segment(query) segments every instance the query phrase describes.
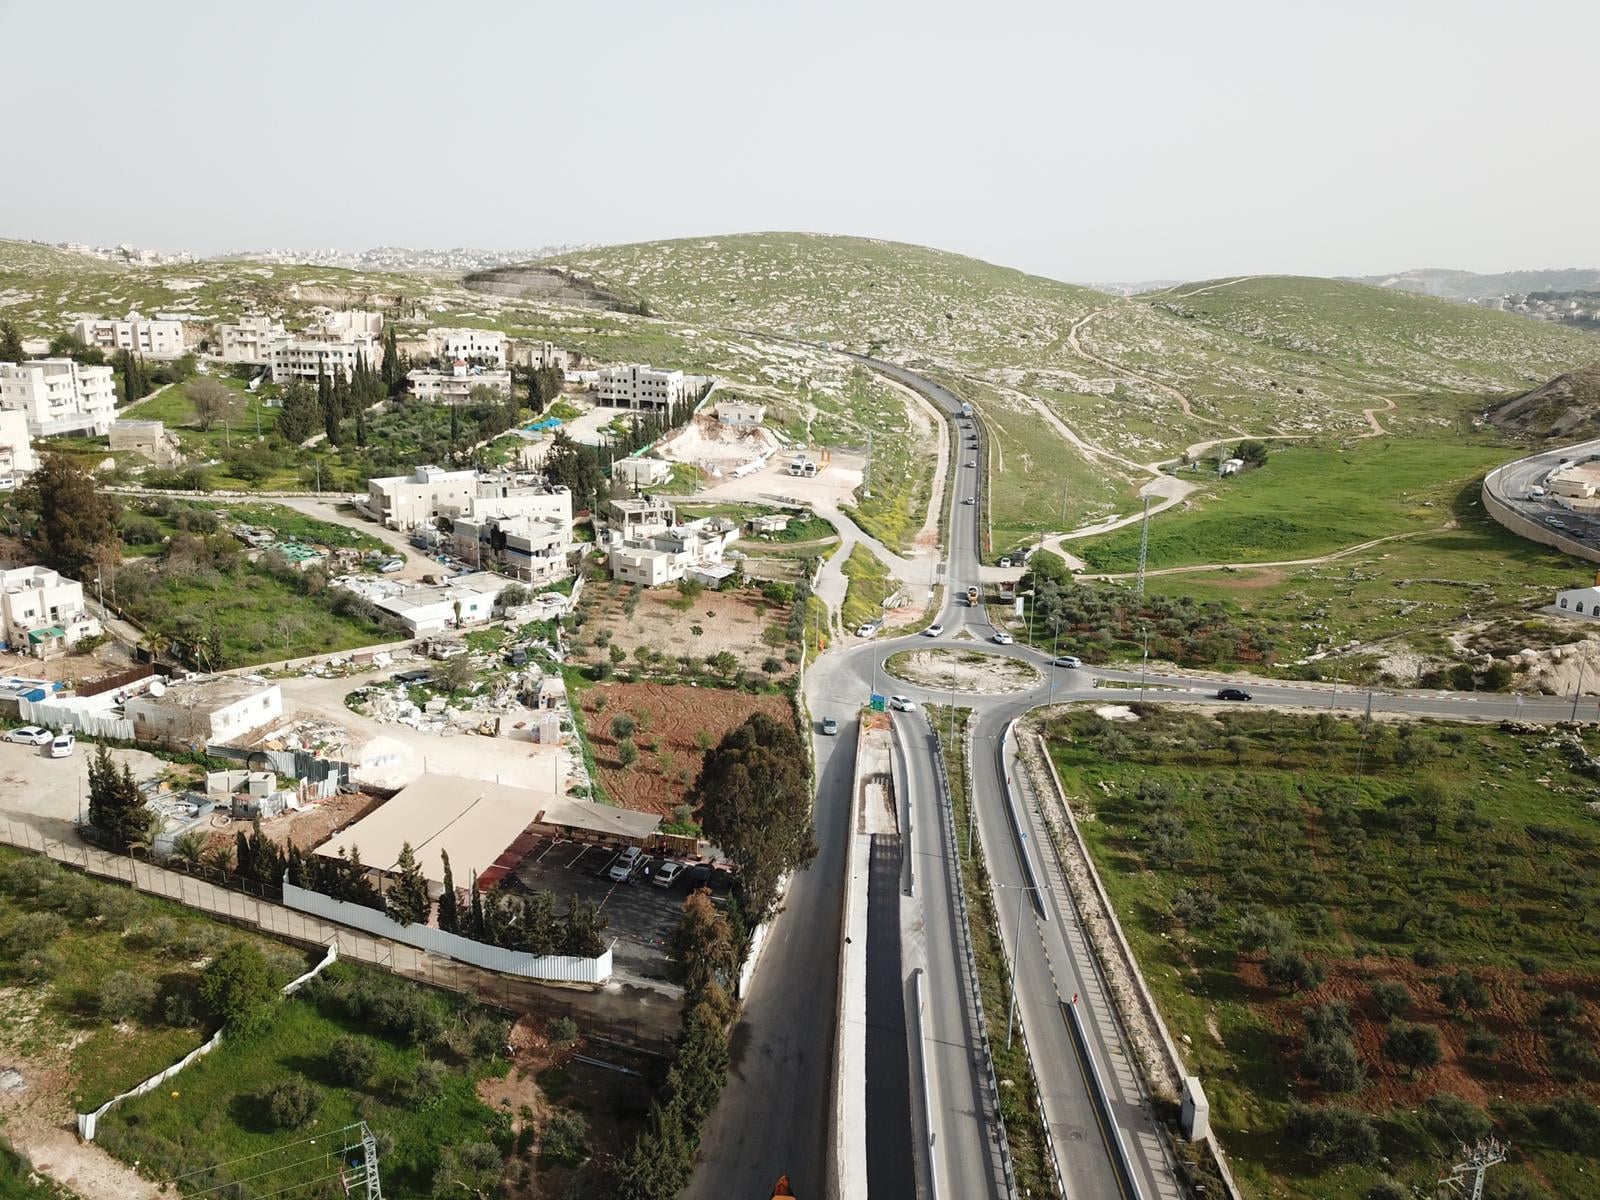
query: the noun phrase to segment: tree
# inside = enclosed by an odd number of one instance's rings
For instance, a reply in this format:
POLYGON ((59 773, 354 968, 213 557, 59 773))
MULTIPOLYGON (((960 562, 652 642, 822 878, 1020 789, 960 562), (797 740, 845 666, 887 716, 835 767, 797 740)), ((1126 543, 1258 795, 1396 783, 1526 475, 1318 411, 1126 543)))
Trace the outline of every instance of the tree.
POLYGON ((24 541, 33 559, 78 578, 104 548, 117 549, 120 506, 116 500, 100 490, 95 480, 68 455, 46 454, 39 468, 29 475, 16 494, 18 507, 32 518, 25 528, 24 541))
POLYGON ((684 987, 686 994, 698 995, 711 983, 719 983, 731 978, 738 965, 738 953, 727 917, 714 906, 706 889, 698 889, 685 900, 679 922, 673 933, 670 946, 672 978, 684 987))
POLYGON ((1463 968, 1444 981, 1440 988, 1439 998, 1442 1004, 1452 1011, 1465 1006, 1475 1010, 1488 1008, 1490 999, 1487 989, 1470 970, 1463 968))
POLYGON ((397 862, 398 876, 388 887, 386 900, 388 916, 402 925, 421 924, 426 923, 431 907, 431 902, 427 882, 423 876, 410 843, 406 841, 402 846, 397 862))
POLYGON ((212 378, 198 378, 186 384, 184 390, 195 410, 197 427, 203 431, 209 431, 219 419, 228 415, 233 397, 232 391, 224 384, 212 378))
POLYGON ((1424 1122, 1435 1135, 1447 1144, 1473 1144, 1488 1136, 1494 1127, 1492 1121, 1482 1109, 1455 1095, 1448 1093, 1436 1093, 1424 1102, 1424 1122))
POLYGON ((56 336, 51 342, 49 351, 50 357, 62 357, 71 358, 81 364, 90 365, 99 365, 104 363, 104 353, 97 347, 92 346, 72 332, 68 332, 56 336))
POLYGON ((145 1019, 152 1012, 159 990, 159 984, 155 976, 129 971, 116 971, 107 976, 100 982, 97 1000, 100 1015, 113 1022, 145 1019))
POLYGON ((473 1197, 481 1200, 498 1194, 503 1165, 500 1153, 493 1144, 485 1142, 470 1142, 463 1144, 446 1146, 440 1153, 432 1184, 431 1195, 440 1200, 447 1198, 473 1197))
POLYGON ((638 751, 633 739, 624 737, 617 744, 618 759, 621 766, 625 768, 631 767, 638 759, 638 751))
POLYGON ((203 971, 199 987, 200 998, 212 1017, 233 1035, 248 1035, 264 1027, 271 1015, 278 993, 272 983, 266 962, 260 950, 250 943, 235 939, 203 971))
POLYGON ((368 1039, 347 1034, 336 1037, 329 1045, 328 1064, 333 1077, 347 1086, 360 1088, 370 1084, 378 1065, 378 1053, 375 1044, 368 1039))
POLYGON ((26 361, 28 357, 23 349, 21 335, 15 323, 9 320, 0 321, 0 362, 19 363, 26 361))
POLYGON ((154 815, 147 805, 126 763, 119 769, 112 759, 106 744, 101 742, 89 764, 89 824, 101 833, 106 841, 114 850, 125 851, 134 843, 147 842, 154 815))
POLYGON ((469 935, 476 940, 483 940, 485 925, 481 891, 478 885, 476 873, 472 872, 470 876, 469 886, 470 908, 470 926, 469 935))
POLYGON ((1404 1012, 1412 1003, 1412 995, 1404 984, 1396 981, 1378 980, 1371 985, 1371 995, 1375 1005, 1386 1018, 1392 1018, 1404 1012))
POLYGON ((1235 456, 1243 461, 1247 466, 1258 467, 1264 464, 1268 457, 1268 448, 1264 442, 1256 439, 1248 439, 1240 442, 1235 451, 1235 456))
POLYGON ((458 899, 453 881, 452 871, 447 852, 441 849, 440 853, 443 875, 442 888, 438 906, 438 926, 443 932, 455 933, 459 932, 459 914, 458 899))
POLYGON ((1388 1027, 1383 1044, 1384 1054, 1393 1061, 1406 1068, 1408 1076, 1414 1075, 1417 1069, 1436 1066, 1442 1059, 1442 1050, 1437 1030, 1433 1025, 1413 1024, 1394 1019, 1388 1027))
POLYGON ((621 739, 631 737, 638 728, 638 724, 636 720, 631 714, 624 712, 613 716, 610 725, 610 730, 614 739, 621 739))
POLYGON ((1325 976, 1325 970, 1318 964, 1312 962, 1299 952, 1285 947, 1277 947, 1269 950, 1263 962, 1263 973, 1270 984, 1289 987, 1293 991, 1309 990, 1319 985, 1325 976))
POLYGON ((289 443, 298 445, 312 436, 316 431, 322 419, 317 393, 302 381, 294 381, 288 385, 282 395, 276 423, 277 432, 289 443))
POLYGON ((586 1143, 588 1131, 586 1122, 580 1114, 572 1110, 558 1108, 550 1113, 540 1134, 539 1153, 541 1158, 570 1165, 577 1165, 590 1155, 586 1143))
POLYGON ((1337 1106, 1311 1107, 1297 1103, 1292 1106, 1287 1125, 1287 1134, 1314 1158, 1328 1163, 1366 1163, 1376 1160, 1380 1147, 1378 1133, 1370 1118, 1357 1111, 1337 1106))
POLYGON ((805 749, 793 725, 758 712, 728 734, 707 755, 689 802, 700 808, 704 830, 738 865, 740 894, 746 917, 752 926, 765 918, 775 901, 779 878, 809 860, 815 853, 811 817, 810 790, 805 749))
POLYGON ((1308 1040, 1303 1049, 1302 1066, 1305 1074, 1330 1092, 1353 1092, 1363 1087, 1367 1080, 1365 1067, 1355 1046, 1347 1035, 1340 1033, 1318 1039, 1308 1040))
POLYGON ((286 1130, 296 1129, 308 1124, 320 1109, 321 1093, 301 1075, 295 1074, 275 1085, 260 1097, 263 1118, 273 1127, 286 1130))

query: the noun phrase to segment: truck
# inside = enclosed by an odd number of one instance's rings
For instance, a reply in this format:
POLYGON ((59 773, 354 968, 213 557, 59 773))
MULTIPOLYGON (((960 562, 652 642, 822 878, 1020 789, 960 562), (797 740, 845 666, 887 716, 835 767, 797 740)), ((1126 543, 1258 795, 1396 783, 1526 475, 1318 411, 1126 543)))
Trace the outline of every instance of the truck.
POLYGON ((969 586, 966 590, 966 602, 969 607, 975 607, 978 605, 980 593, 978 587, 974 586, 969 586))

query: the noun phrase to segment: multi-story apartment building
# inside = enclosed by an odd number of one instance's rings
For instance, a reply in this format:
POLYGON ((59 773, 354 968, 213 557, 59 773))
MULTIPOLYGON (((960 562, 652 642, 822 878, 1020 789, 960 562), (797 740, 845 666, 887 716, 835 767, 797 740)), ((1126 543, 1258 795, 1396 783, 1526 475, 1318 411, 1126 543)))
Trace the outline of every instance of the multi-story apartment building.
POLYGON ((463 561, 476 566, 496 564, 506 573, 519 580, 543 586, 564 579, 571 573, 569 558, 571 550, 570 521, 523 512, 512 515, 492 515, 479 518, 460 516, 453 519, 452 536, 455 553, 463 561))
POLYGON ((507 364, 505 335, 501 331, 469 328, 439 328, 428 330, 428 336, 435 357, 447 363, 462 360, 470 364, 504 369, 507 364))
POLYGON ((44 566, 25 566, 0 572, 0 616, 3 620, 5 642, 15 651, 43 658, 64 651, 84 638, 95 636, 101 632, 101 625, 86 609, 82 584, 44 566))
POLYGON ((465 360, 457 359, 447 371, 420 369, 408 372, 407 379, 412 392, 417 398, 442 403, 463 404, 468 401, 473 390, 479 387, 490 387, 500 398, 511 396, 511 376, 509 371, 470 366, 465 360))
POLYGON ((383 349, 381 340, 376 334, 361 332, 311 334, 283 338, 272 344, 268 356, 272 382, 279 383, 301 380, 314 381, 322 374, 336 379, 341 373, 347 378, 353 375, 358 360, 363 358, 369 367, 375 368, 381 364, 383 349))
POLYGON ((311 312, 312 324, 316 329, 329 334, 367 334, 377 337, 383 333, 384 319, 381 313, 362 310, 336 310, 326 307, 317 307, 311 312))
POLYGON ((271 350, 278 341, 288 340, 288 335, 282 323, 263 316, 246 316, 236 323, 225 323, 218 326, 220 356, 224 362, 266 366, 270 363, 271 350))
POLYGON ((33 438, 76 433, 106 435, 115 416, 116 390, 111 366, 86 366, 67 358, 34 359, 18 364, 0 363, 0 410, 22 413, 33 438))
POLYGON ((683 399, 685 392, 683 371, 679 370, 662 370, 639 364, 601 368, 598 372, 596 382, 598 404, 637 410, 666 409, 683 399))
POLYGON ((180 357, 188 352, 182 322, 174 320, 147 319, 137 312, 131 312, 123 319, 83 319, 74 324, 73 333, 85 343, 109 353, 124 350, 150 358, 171 359, 180 357))
POLYGON ((409 531, 436 518, 445 508, 457 508, 470 503, 475 494, 478 476, 475 470, 448 471, 432 465, 424 465, 416 468, 411 475, 369 479, 366 507, 373 517, 392 529, 409 531))
POLYGON ((0 491, 12 490, 21 481, 21 477, 37 468, 38 463, 31 444, 31 436, 25 414, 16 411, 0 410, 0 491))

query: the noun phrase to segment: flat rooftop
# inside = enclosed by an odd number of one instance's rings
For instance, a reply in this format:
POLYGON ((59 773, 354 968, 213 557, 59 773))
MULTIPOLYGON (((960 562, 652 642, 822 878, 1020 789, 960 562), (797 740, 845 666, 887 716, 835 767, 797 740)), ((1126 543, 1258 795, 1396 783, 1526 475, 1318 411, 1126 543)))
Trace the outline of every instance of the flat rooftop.
POLYGON ((259 679, 230 676, 218 676, 209 678, 180 680, 169 683, 160 695, 147 694, 141 698, 142 702, 163 707, 186 708, 206 707, 213 708, 223 707, 259 695, 276 686, 259 679))

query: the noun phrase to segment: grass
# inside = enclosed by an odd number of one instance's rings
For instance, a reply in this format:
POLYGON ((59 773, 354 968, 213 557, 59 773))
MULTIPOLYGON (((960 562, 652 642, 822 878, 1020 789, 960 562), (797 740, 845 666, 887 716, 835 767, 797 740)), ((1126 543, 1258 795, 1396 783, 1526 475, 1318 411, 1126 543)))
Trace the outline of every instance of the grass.
POLYGON ((842 568, 848 580, 846 596, 840 613, 846 630, 852 630, 867 622, 881 617, 883 612, 882 602, 896 590, 885 565, 866 546, 857 543, 842 568))
MULTIPOLYGON (((1276 446, 1263 467, 1215 481, 1184 510, 1168 510, 1150 521, 1149 568, 1224 562, 1246 562, 1314 557, 1386 535, 1438 528, 1448 521, 1451 501, 1464 485, 1505 460, 1512 451, 1496 446, 1388 437, 1367 439, 1344 446, 1276 446)), ((1127 572, 1137 569, 1141 529, 1136 524, 1101 537, 1081 540, 1071 548, 1095 572, 1127 572)))
POLYGON ((10 992, 7 1023, 0 1027, 0 1048, 29 1058, 64 1059, 74 1110, 86 1112, 171 1064, 204 1041, 210 1033, 187 1014, 169 1021, 164 1007, 169 997, 192 997, 199 980, 198 964, 237 936, 264 949, 281 984, 304 968, 305 956, 264 938, 237 933, 186 908, 68 871, 38 856, 0 848, 0 891, 7 897, 0 909, 0 943, 8 947, 0 960, 0 981, 10 992), (99 1013, 101 984, 121 972, 156 980, 160 989, 155 1004, 144 1016, 114 1024, 99 1013), (46 945, 24 949, 11 940, 26 916, 42 913, 62 913, 64 923, 46 945))
POLYGON ((1001 1088, 1001 1112, 1018 1184, 1024 1195, 1052 1196, 1056 1194, 1041 1117, 1035 1099, 1037 1092, 1034 1071, 1021 1038, 1014 1039, 1008 1049, 1006 1035, 1009 974, 980 847, 974 847, 968 840, 965 747, 965 732, 971 709, 956 708, 953 724, 949 707, 929 704, 928 717, 938 732, 950 782, 952 811, 963 881, 969 905, 969 923, 996 1076, 1010 1084, 1001 1088))
POLYGON ((227 511, 234 520, 271 529, 284 540, 308 543, 336 549, 353 549, 361 551, 391 551, 389 543, 346 526, 314 518, 282 505, 268 504, 248 504, 229 507, 227 511))
MULTIPOLYGON (((1330 716, 1235 711, 1212 715, 1136 705, 1137 722, 1113 722, 1078 708, 1046 722, 1050 750, 1113 902, 1174 1036, 1183 1038, 1187 1066, 1205 1080, 1215 1126, 1248 1195, 1356 1200, 1379 1176, 1371 1167, 1320 1165, 1284 1135, 1291 1100, 1333 1101, 1367 1111, 1377 1123, 1391 1174, 1420 1187, 1437 1179, 1444 1149, 1424 1132, 1416 1110, 1433 1093, 1447 1090, 1488 1108, 1517 1150, 1503 1177, 1535 1173, 1565 1181, 1562 1196, 1597 1196, 1595 1147, 1554 1146, 1542 1103, 1569 1088, 1595 1095, 1597 1076, 1584 1066, 1571 1076, 1553 1060, 1546 1000, 1567 989, 1591 998, 1600 982, 1600 927, 1586 898, 1600 885, 1600 832, 1584 803, 1594 785, 1578 760, 1543 734, 1419 722, 1363 726, 1330 716), (1301 1071, 1302 1009, 1331 998, 1349 1003, 1370 1082, 1352 1095, 1324 1095, 1301 1071), (1405 1019, 1435 1025, 1444 1045, 1444 1063, 1409 1077, 1381 1054, 1383 1019, 1368 996, 1373 980, 1402 981, 1412 994, 1405 1019), (1263 980, 1261 952, 1247 949, 1243 931, 1255 913, 1283 923, 1272 939, 1321 966, 1327 981, 1297 994, 1263 980), (1493 998, 1482 1011, 1451 1014, 1438 999, 1439 982, 1461 968, 1475 973, 1493 998), (1485 1057, 1463 1049, 1468 1030, 1478 1024, 1500 1037, 1503 1049, 1485 1057)), ((1584 1001, 1574 1026, 1591 1038, 1598 1014, 1584 1001)), ((1600 735, 1588 732, 1586 750, 1600 749, 1600 735)))
MULTIPOLYGON (((346 1139, 336 1131, 362 1119, 388 1144, 381 1158, 385 1186, 399 1195, 427 1194, 441 1149, 491 1141, 504 1151, 509 1143, 509 1118, 484 1106, 475 1093, 476 1081, 504 1067, 433 1043, 420 1045, 351 1018, 315 984, 279 1005, 270 1026, 257 1036, 224 1040, 222 1046, 187 1069, 167 1087, 125 1103, 108 1116, 100 1141, 109 1151, 162 1178, 256 1155, 249 1163, 195 1176, 183 1190, 198 1193, 239 1179, 228 1192, 260 1197, 339 1172, 339 1162, 326 1156, 346 1139), (260 1096, 272 1086, 297 1075, 310 1081, 320 1101, 316 1126, 282 1131, 263 1122, 260 1096), (376 1051, 377 1065, 369 1082, 355 1087, 340 1084, 329 1067, 328 1046, 340 1035, 358 1035, 376 1051), (435 1093, 414 1101, 404 1091, 405 1082, 427 1058, 444 1062, 446 1069, 435 1093), (285 1144, 310 1136, 319 1140, 288 1151, 285 1144), (247 1183, 242 1181, 263 1172, 275 1172, 247 1183)), ((461 1027, 479 1010, 408 981, 391 980, 370 969, 341 963, 324 972, 333 987, 366 977, 388 990, 419 995, 448 1029, 461 1027)))

